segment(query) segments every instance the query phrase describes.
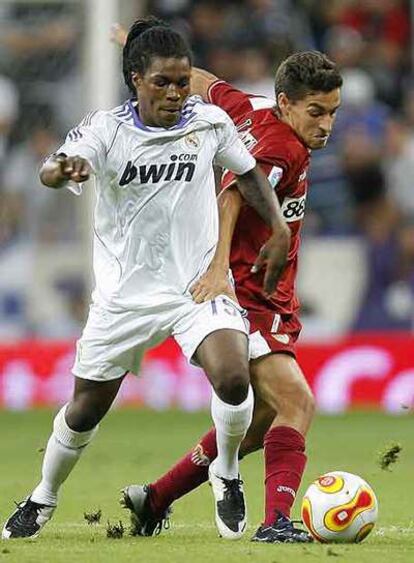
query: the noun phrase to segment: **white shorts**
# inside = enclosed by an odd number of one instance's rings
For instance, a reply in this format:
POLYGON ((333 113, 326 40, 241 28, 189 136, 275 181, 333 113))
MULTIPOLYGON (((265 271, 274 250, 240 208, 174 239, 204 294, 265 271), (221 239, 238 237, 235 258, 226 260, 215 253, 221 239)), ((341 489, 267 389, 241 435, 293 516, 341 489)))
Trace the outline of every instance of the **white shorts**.
POLYGON ((197 305, 191 298, 185 297, 167 305, 155 306, 137 311, 128 311, 114 312, 96 304, 91 305, 89 316, 81 338, 77 343, 77 352, 73 372, 75 376, 89 380, 104 381, 119 378, 127 372, 138 373, 143 355, 148 350, 173 335, 185 355, 190 362, 198 347, 206 336, 217 330, 224 329, 232 329, 248 335, 248 323, 243 309, 228 297, 220 295, 213 300, 197 305))

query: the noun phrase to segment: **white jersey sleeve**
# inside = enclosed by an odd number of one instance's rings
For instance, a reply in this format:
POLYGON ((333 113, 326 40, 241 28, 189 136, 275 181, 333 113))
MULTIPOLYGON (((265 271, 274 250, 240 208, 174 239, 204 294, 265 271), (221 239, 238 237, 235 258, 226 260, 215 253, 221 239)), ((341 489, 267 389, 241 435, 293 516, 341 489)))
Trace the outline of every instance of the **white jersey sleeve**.
POLYGON ((57 153, 63 153, 68 156, 79 156, 87 160, 91 166, 94 173, 98 174, 104 166, 107 152, 108 139, 111 133, 111 124, 108 120, 105 112, 97 111, 89 114, 82 120, 78 126, 69 131, 64 144, 58 149, 57 153))
POLYGON ((214 161, 215 164, 231 171, 237 175, 244 174, 255 167, 256 161, 246 148, 244 144, 239 137, 235 126, 228 115, 223 110, 224 120, 220 123, 216 124, 216 132, 219 142, 218 149, 214 161))

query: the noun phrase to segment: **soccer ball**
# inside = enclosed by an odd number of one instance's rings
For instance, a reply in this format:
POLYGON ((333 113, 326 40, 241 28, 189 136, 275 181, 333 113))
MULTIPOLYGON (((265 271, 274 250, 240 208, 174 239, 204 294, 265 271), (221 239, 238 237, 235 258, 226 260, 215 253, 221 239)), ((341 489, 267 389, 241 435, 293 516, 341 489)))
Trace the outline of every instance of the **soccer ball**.
POLYGON ((333 471, 323 475, 311 484, 304 495, 301 512, 303 521, 310 533, 317 541, 325 543, 333 542, 338 543, 358 543, 365 539, 374 526, 378 515, 378 505, 376 497, 371 487, 360 477, 350 473, 339 471, 333 471))

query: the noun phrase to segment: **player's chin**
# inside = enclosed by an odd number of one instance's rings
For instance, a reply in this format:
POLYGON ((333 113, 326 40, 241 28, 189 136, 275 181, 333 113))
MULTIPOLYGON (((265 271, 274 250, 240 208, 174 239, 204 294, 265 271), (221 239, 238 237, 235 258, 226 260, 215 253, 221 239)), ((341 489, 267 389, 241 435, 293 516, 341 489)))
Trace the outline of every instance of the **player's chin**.
POLYGON ((324 148, 326 146, 329 136, 324 136, 326 137, 316 137, 312 138, 308 144, 308 147, 312 149, 312 150, 316 150, 324 148))
POLYGON ((159 121, 162 127, 169 127, 173 126, 177 124, 180 118, 181 114, 179 111, 172 112, 164 110, 160 110, 159 115, 159 121))

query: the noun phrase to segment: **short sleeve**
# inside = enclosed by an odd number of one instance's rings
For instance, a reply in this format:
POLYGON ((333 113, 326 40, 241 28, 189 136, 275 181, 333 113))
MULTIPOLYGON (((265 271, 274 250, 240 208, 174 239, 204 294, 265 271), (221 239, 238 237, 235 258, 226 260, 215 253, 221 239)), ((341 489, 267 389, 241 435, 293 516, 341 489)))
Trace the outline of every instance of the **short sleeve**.
POLYGON ((64 144, 58 149, 57 153, 63 153, 68 156, 79 156, 87 160, 90 164, 95 174, 99 173, 102 169, 105 163, 106 157, 106 149, 107 145, 106 138, 108 133, 105 121, 105 114, 102 112, 93 112, 85 117, 78 126, 69 131, 64 144))
MULTIPOLYGON (((283 169, 280 166, 262 162, 258 162, 262 171, 263 171, 273 189, 276 189, 283 177, 284 173, 283 169)), ((227 189, 234 183, 236 179, 234 174, 228 170, 225 170, 222 176, 221 181, 221 185, 222 189, 227 189)))
POLYGON ((231 120, 223 111, 223 120, 219 123, 215 125, 216 132, 218 140, 218 148, 215 156, 214 163, 233 172, 237 175, 244 174, 255 167, 257 161, 249 152, 239 137, 235 126, 231 120))
POLYGON ((218 80, 211 85, 208 91, 207 97, 210 102, 220 107, 235 121, 236 121, 247 113, 252 111, 252 107, 249 95, 241 91, 224 81, 218 80))

